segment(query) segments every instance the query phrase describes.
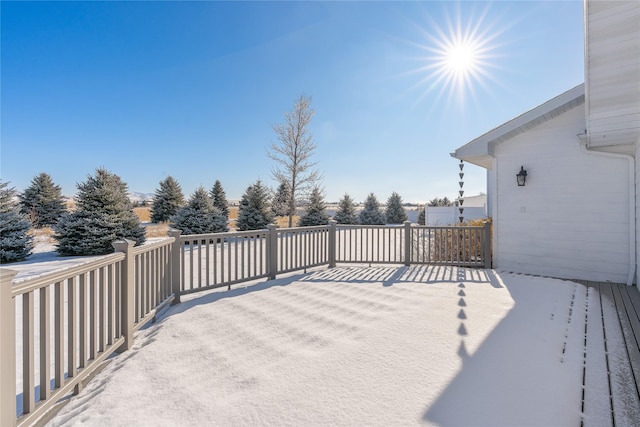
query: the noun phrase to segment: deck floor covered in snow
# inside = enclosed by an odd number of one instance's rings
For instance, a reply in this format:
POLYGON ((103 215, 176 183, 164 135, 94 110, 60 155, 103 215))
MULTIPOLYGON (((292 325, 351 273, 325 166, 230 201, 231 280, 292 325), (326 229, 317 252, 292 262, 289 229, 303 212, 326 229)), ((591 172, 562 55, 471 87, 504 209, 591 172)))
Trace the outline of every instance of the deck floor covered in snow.
POLYGON ((611 426, 640 425, 640 294, 637 287, 631 287, 621 284, 579 281, 587 287, 588 299, 587 321, 585 330, 586 350, 584 412, 586 425, 611 426), (603 390, 599 390, 601 383, 606 385, 603 390), (597 423, 588 423, 593 419, 597 419, 597 423))
POLYGON ((632 372, 615 305, 607 299, 606 289, 568 281, 484 270, 444 267, 370 267, 340 266, 235 288, 190 295, 164 313, 157 322, 138 332, 133 350, 120 354, 50 421, 49 425, 139 425, 296 425, 415 425, 568 426, 637 425, 640 416, 632 398, 612 418, 611 404, 628 389, 632 372), (625 356, 630 371, 621 369, 625 356))

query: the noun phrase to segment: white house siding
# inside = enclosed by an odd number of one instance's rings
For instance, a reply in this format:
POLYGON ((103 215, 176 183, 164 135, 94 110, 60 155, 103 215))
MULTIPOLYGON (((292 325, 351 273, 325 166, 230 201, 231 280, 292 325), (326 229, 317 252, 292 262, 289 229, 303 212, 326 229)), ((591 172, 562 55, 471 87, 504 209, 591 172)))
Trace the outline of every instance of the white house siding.
POLYGON ((594 147, 624 144, 630 147, 640 134, 640 82, 638 78, 640 73, 640 1, 630 1, 586 1, 586 49, 585 78, 587 82, 587 127, 590 137, 590 144, 594 147))
POLYGON ((640 286, 640 136, 635 144, 635 179, 636 201, 636 207, 635 211, 636 215, 636 275, 635 281, 636 285, 640 286))
POLYGON ((576 134, 584 132, 585 124, 584 106, 581 105, 530 130, 496 146, 494 153, 495 194, 493 198, 496 208, 494 212, 494 267, 511 271, 567 278, 603 281, 626 282, 630 260, 629 252, 628 195, 628 162, 622 159, 604 157, 583 153, 576 134), (517 187, 515 176, 522 164, 528 172, 526 187, 517 187))

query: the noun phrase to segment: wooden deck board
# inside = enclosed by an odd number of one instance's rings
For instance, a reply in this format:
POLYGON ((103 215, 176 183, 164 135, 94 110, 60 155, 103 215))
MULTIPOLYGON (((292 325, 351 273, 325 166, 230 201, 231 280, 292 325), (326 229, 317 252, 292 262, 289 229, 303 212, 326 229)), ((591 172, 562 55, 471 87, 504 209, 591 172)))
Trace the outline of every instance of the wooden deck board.
POLYGON ((640 346, 640 292, 637 287, 626 287, 621 288, 628 298, 626 301, 628 303, 627 308, 627 313, 630 318, 634 331, 634 335, 636 340, 636 344, 640 346))
POLYGON ((616 297, 616 304, 619 314, 620 321, 626 345, 636 387, 636 393, 640 388, 640 349, 638 345, 637 333, 633 331, 640 331, 640 322, 637 317, 635 309, 632 304, 626 287, 618 286, 613 285, 612 288, 616 297))
POLYGON ((636 385, 633 379, 633 372, 625 343, 625 339, 620 321, 620 314, 616 301, 614 286, 619 286, 604 283, 599 286, 600 290, 604 324, 607 355, 609 364, 611 392, 614 420, 614 424, 620 426, 627 425, 630 420, 639 419, 640 398, 638 395, 636 385), (613 345, 613 343, 623 343, 622 347, 613 345))
POLYGON ((617 316, 615 306, 615 302, 611 288, 608 285, 598 286, 600 292, 603 315, 603 322, 605 334, 605 347, 609 365, 610 383, 614 425, 625 421, 621 418, 622 414, 621 399, 623 399, 623 395, 617 385, 618 381, 614 375, 615 372, 620 370, 619 365, 615 360, 620 358, 615 356, 616 352, 620 350, 607 345, 607 343, 617 340, 622 340, 621 332, 618 325, 613 324, 610 320, 617 316))
POLYGON ((603 427, 613 427, 613 414, 610 397, 610 392, 602 318, 602 311, 598 284, 587 283, 587 301, 588 305, 587 316, 586 346, 585 361, 583 407, 583 426, 588 427, 594 426, 603 427))

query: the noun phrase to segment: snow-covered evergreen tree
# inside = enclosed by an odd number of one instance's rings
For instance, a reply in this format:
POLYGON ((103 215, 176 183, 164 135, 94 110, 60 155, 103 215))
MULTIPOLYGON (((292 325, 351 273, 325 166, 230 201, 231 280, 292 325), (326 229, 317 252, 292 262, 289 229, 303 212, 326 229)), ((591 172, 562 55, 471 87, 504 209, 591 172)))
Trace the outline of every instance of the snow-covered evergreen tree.
POLYGON ((255 184, 249 186, 243 195, 240 204, 236 226, 239 231, 250 230, 256 230, 266 228, 274 219, 270 204, 269 195, 266 189, 259 179, 255 184))
POLYGON ((426 222, 426 206, 422 206, 418 208, 421 210, 420 211, 418 217, 418 224, 424 226, 426 222))
POLYGON ((227 218, 214 206, 212 201, 204 187, 199 186, 191 196, 186 206, 179 209, 175 215, 171 218, 172 227, 182 230, 184 235, 195 234, 205 234, 229 231, 227 218))
POLYGON ((356 206, 352 198, 346 193, 339 202, 337 211, 333 218, 338 224, 358 224, 358 217, 356 214, 356 206))
POLYGON ((213 204, 228 220, 229 214, 229 210, 228 203, 225 192, 219 180, 216 180, 210 194, 213 204))
POLYGON ((385 218, 383 213, 380 209, 380 205, 376 197, 373 193, 370 193, 365 201, 364 207, 359 216, 359 220, 360 224, 367 225, 385 225, 385 218))
POLYGON ((21 205, 21 212, 29 217, 34 227, 38 228, 55 225, 66 210, 66 205, 61 193, 61 187, 55 184, 49 174, 43 172, 32 179, 31 183, 19 197, 21 205))
POLYGON ((407 215, 405 210, 402 204, 402 198, 397 192, 393 192, 389 198, 387 204, 385 212, 386 222, 388 224, 401 224, 407 220, 407 215))
POLYGON ((127 186, 120 177, 102 168, 97 168, 94 176, 88 176, 87 181, 77 185, 78 191, 76 202, 77 209, 71 213, 63 215, 61 219, 54 227, 55 237, 58 242, 58 253, 62 255, 100 255, 114 252, 112 242, 119 239, 127 239, 135 241, 138 246, 145 241, 145 230, 141 225, 138 216, 133 212, 131 202, 128 196, 127 186))
POLYGON ((176 214, 178 210, 185 204, 184 196, 180 184, 171 176, 159 182, 159 187, 155 192, 153 200, 153 206, 151 212, 151 221, 155 223, 169 221, 172 216, 176 214))
POLYGON ((16 197, 16 193, 14 188, 8 187, 9 183, 0 180, 0 263, 8 263, 23 260, 30 254, 33 248, 33 238, 28 233, 32 225, 27 216, 20 212, 20 207, 16 197))
POLYGON ((275 216, 284 216, 288 215, 289 211, 289 202, 291 197, 289 183, 282 181, 275 192, 272 201, 272 210, 275 216))
POLYGON ((437 197, 433 199, 428 202, 428 206, 435 207, 446 207, 451 206, 451 202, 446 196, 443 198, 439 198, 437 197))
POLYGON ((309 203, 306 208, 305 213, 299 220, 298 225, 302 227, 309 226, 324 225, 328 224, 329 216, 326 210, 326 206, 323 195, 319 187, 315 186, 312 190, 309 197, 309 203))

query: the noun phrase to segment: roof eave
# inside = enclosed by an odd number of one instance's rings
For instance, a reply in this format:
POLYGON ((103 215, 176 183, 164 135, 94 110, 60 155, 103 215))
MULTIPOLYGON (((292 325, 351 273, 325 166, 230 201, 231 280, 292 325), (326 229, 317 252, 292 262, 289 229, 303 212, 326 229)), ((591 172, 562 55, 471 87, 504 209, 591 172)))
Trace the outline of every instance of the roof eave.
POLYGON ((561 114, 566 111, 584 103, 584 84, 579 85, 493 129, 455 150, 451 155, 456 158, 491 170, 493 154, 493 146, 498 143, 506 141, 561 114))

